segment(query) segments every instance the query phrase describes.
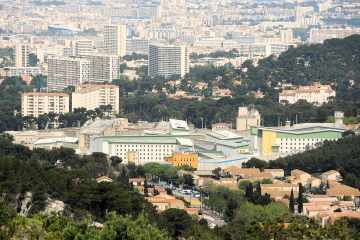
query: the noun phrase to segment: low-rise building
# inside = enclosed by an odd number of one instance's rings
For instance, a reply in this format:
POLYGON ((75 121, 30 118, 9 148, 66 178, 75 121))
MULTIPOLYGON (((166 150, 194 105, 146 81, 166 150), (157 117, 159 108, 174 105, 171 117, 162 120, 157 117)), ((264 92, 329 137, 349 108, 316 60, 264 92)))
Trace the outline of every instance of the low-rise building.
POLYGON ((90 124, 81 128, 79 134, 79 148, 82 153, 86 153, 87 152, 91 142, 91 137, 111 136, 115 136, 115 132, 119 131, 120 129, 120 125, 126 125, 127 127, 128 121, 129 120, 122 118, 112 118, 114 119, 102 120, 97 120, 90 124))
POLYGON ((284 177, 284 170, 282 169, 264 169, 264 172, 267 173, 271 173, 274 178, 284 177))
POLYGON ((355 201, 360 201, 360 191, 357 189, 344 185, 340 185, 330 188, 326 189, 326 195, 329 197, 338 197, 342 198, 345 196, 349 196, 355 201))
POLYGON ((196 152, 184 151, 173 151, 172 153, 172 157, 171 159, 173 168, 175 166, 177 166, 188 165, 196 169, 198 168, 198 155, 196 152))
POLYGON ((145 181, 145 179, 143 178, 130 178, 129 181, 129 183, 131 183, 135 186, 143 186, 145 181))
POLYGON ((310 177, 312 178, 307 179, 307 184, 310 188, 319 187, 321 183, 321 180, 317 178, 314 177, 310 177))
POLYGON ((319 104, 327 103, 328 102, 330 97, 335 97, 337 93, 333 90, 332 90, 330 85, 325 85, 321 86, 302 86, 297 90, 283 90, 283 92, 279 94, 279 103, 282 103, 282 101, 288 101, 288 103, 293 104, 300 100, 306 100, 307 102, 319 104))
POLYGON ((341 174, 339 172, 334 170, 329 170, 331 171, 328 171, 324 173, 322 173, 322 180, 327 180, 325 179, 337 181, 337 178, 335 178, 341 174))
POLYGON ((231 177, 238 179, 239 177, 244 178, 246 173, 246 175, 248 175, 252 176, 252 173, 260 173, 260 169, 256 168, 241 168, 234 166, 229 167, 221 170, 223 175, 230 174, 233 176, 231 177))

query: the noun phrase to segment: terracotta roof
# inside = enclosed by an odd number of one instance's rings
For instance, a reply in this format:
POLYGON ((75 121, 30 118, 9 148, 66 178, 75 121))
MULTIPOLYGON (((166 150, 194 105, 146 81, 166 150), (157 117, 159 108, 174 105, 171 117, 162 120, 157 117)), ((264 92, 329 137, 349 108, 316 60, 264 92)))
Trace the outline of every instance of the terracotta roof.
POLYGON ((198 208, 184 208, 185 211, 198 211, 198 208))
POLYGON ((339 172, 334 170, 329 170, 331 171, 328 171, 324 173, 321 174, 325 175, 331 175, 336 173, 339 174, 339 172))
POLYGON ((284 170, 282 169, 264 169, 264 172, 284 172, 284 170))
POLYGON ((143 182, 146 180, 143 178, 131 178, 130 177, 129 182, 143 182))
POLYGON ((82 84, 78 84, 80 85, 76 85, 76 87, 118 87, 120 86, 112 85, 92 85, 82 84))
POLYGON ((105 176, 103 176, 97 179, 95 180, 97 181, 101 181, 99 180, 105 179, 110 180, 112 183, 113 180, 112 179, 105 176))
POLYGON ((326 191, 329 196, 360 196, 360 191, 357 189, 344 185, 339 185, 341 186, 336 186, 332 188, 327 189, 326 191))
POLYGON ((22 95, 34 95, 49 96, 69 96, 68 94, 60 93, 25 93, 22 95))
POLYGON ((273 175, 270 173, 263 172, 257 173, 259 172, 256 172, 252 173, 252 176, 255 178, 273 178, 273 175))
POLYGON ((292 169, 291 173, 295 173, 299 175, 307 174, 309 174, 305 172, 297 169, 293 170, 292 169))

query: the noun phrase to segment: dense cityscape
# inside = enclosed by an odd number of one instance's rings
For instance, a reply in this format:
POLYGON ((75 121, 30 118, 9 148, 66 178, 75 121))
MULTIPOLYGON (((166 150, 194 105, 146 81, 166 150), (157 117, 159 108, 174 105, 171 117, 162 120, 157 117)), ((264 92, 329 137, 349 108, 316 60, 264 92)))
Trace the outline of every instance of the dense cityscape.
POLYGON ((242 240, 249 239, 359 239, 360 233, 360 72, 360 2, 353 0, 220 0, 121 0, 102 1, 90 0, 29 0, 7 1, 0 2, 0 240, 19 239, 23 240, 136 239, 242 240))

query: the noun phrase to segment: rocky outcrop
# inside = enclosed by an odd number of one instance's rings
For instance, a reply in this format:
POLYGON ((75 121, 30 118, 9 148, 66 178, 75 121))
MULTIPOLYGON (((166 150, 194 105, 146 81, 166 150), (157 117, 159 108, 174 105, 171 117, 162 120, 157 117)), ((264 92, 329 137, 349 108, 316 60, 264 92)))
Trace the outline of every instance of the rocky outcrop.
POLYGON ((61 201, 57 200, 54 200, 49 198, 46 203, 46 206, 44 211, 41 211, 41 213, 46 214, 51 214, 49 213, 54 212, 56 213, 60 211, 63 211, 65 207, 65 203, 61 201))
MULTIPOLYGON (((65 206, 65 203, 61 201, 57 200, 54 200, 50 198, 48 198, 46 202, 45 210, 40 212, 44 214, 49 214, 53 212, 57 213, 64 210, 65 206)), ((27 217, 30 209, 32 205, 32 194, 31 192, 27 192, 24 197, 24 198, 21 202, 21 209, 19 213, 19 215, 23 217, 27 217)))
POLYGON ((23 217, 27 217, 28 215, 29 210, 30 210, 32 198, 32 194, 31 192, 27 192, 24 197, 24 198, 21 203, 21 211, 20 209, 19 215, 23 217))

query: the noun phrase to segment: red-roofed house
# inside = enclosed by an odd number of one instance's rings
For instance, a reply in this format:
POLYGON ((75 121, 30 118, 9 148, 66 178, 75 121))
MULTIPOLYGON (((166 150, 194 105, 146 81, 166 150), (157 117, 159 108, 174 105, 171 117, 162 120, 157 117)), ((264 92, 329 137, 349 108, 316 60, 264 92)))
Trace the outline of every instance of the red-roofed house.
POLYGON ((145 179, 143 178, 130 178, 129 181, 129 183, 133 183, 134 186, 143 186, 145 181, 145 179))
POLYGON ((95 180, 99 183, 102 182, 113 182, 113 180, 105 176, 103 176, 95 180))

